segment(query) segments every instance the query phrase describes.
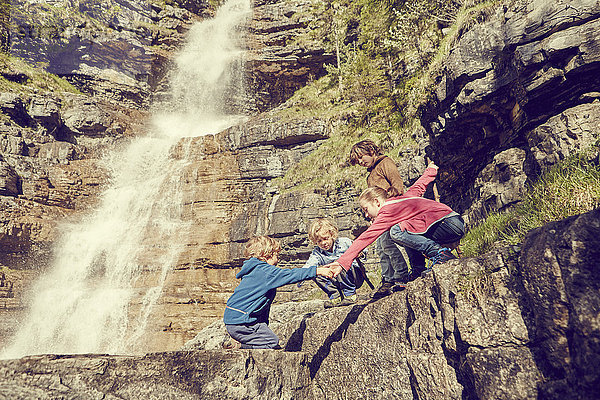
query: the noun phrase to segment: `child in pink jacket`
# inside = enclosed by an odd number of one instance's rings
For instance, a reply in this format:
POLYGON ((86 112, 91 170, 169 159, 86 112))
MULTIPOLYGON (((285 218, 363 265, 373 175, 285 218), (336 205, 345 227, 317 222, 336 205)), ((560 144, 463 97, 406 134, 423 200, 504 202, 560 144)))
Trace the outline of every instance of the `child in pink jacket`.
POLYGON ((375 187, 368 188, 360 195, 359 200, 361 207, 367 216, 373 219, 372 225, 358 237, 342 256, 330 265, 336 275, 341 272, 341 268, 348 270, 353 260, 369 245, 385 232, 389 231, 390 240, 405 247, 407 251, 415 253, 409 258, 417 265, 412 265, 413 273, 422 271, 425 275, 432 267, 455 257, 445 245, 459 240, 465 234, 463 218, 445 204, 428 199, 422 197, 428 184, 432 182, 437 174, 437 166, 431 163, 423 174, 403 195, 389 198, 385 190, 375 187), (431 266, 425 270, 425 256, 431 260, 431 266))

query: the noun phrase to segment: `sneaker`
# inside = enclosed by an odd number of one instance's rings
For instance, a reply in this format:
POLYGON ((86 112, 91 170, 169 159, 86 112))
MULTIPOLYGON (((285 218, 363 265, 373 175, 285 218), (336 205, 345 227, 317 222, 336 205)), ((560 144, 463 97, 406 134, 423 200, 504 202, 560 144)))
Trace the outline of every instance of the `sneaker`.
POLYGON ((337 297, 331 298, 328 300, 324 302, 324 308, 332 308, 338 306, 342 301, 341 297, 338 295, 337 297))
POLYGON ((422 272, 421 276, 423 277, 427 275, 427 274, 431 272, 434 266, 445 262, 452 259, 457 259, 451 252, 450 248, 443 248, 438 251, 438 253, 429 259, 430 263, 428 267, 422 272))
POLYGON ((395 284, 394 282, 382 281, 382 282, 379 288, 373 293, 372 297, 373 299, 377 299, 385 297, 391 294, 392 292, 392 288, 393 288, 395 284))
POLYGON ((348 296, 345 296, 343 300, 337 305, 339 306, 344 306, 351 305, 356 303, 358 298, 356 293, 352 295, 348 296))
POLYGON ((392 288, 392 292, 398 292, 406 289, 406 287, 405 283, 403 283, 397 282, 392 288))
POLYGON ((242 348, 241 347, 241 343, 231 338, 230 339, 222 344, 222 347, 225 349, 233 349, 233 350, 242 348))

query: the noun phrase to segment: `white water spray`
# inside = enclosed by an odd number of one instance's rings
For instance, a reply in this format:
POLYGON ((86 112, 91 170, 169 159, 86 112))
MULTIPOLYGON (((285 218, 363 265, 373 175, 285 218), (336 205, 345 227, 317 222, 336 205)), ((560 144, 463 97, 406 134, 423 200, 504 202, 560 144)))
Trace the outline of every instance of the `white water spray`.
POLYGON ((229 0, 219 10, 214 19, 197 24, 190 30, 187 42, 177 59, 177 68, 171 80, 172 99, 170 104, 161 106, 164 111, 155 114, 153 134, 135 140, 124 149, 107 157, 103 161, 110 172, 111 184, 102 196, 98 208, 80 223, 63 226, 62 240, 56 246, 53 266, 32 291, 35 296, 28 315, 12 344, 2 352, 1 358, 14 358, 32 354, 57 353, 144 353, 137 343, 144 332, 149 314, 162 292, 162 286, 170 269, 177 260, 188 226, 181 218, 182 199, 179 176, 187 160, 173 160, 169 155, 171 147, 183 138, 216 133, 238 121, 240 117, 225 114, 225 97, 241 84, 241 73, 231 66, 240 62, 241 51, 236 45, 235 30, 251 12, 249 0, 229 0), (157 284, 143 293, 139 311, 132 311, 131 301, 140 291, 134 286, 145 268, 158 274, 157 284), (165 244, 150 250, 143 244, 150 237, 152 243, 165 244))

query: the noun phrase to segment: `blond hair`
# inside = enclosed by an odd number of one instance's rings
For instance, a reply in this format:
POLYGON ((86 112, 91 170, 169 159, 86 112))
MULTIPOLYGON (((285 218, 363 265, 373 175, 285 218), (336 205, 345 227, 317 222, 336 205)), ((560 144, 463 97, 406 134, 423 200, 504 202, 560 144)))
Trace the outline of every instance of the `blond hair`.
POLYGON ((372 203, 377 199, 384 201, 390 197, 388 191, 385 190, 379 187, 371 187, 364 190, 360 195, 358 199, 359 204, 372 203))
POLYGON ((246 244, 244 255, 247 257, 255 257, 263 261, 265 261, 270 258, 273 254, 277 254, 281 251, 281 247, 278 241, 274 239, 267 236, 255 236, 250 239, 246 244))
POLYGON ((329 234, 330 237, 337 238, 338 233, 338 229, 334 222, 329 218, 319 218, 312 222, 308 230, 308 238, 313 244, 317 244, 318 240, 318 237, 323 237, 323 233, 329 234))

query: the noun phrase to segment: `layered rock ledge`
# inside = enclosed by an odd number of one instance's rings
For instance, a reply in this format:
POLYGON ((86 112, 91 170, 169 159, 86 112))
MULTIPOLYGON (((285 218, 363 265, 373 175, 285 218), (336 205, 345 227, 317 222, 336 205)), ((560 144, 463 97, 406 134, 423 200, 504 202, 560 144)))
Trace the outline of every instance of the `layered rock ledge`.
POLYGON ((600 305, 597 261, 600 257, 600 208, 589 213, 554 223, 530 232, 521 249, 502 248, 479 257, 449 261, 425 278, 420 278, 408 285, 407 289, 375 302, 360 303, 350 307, 307 312, 279 326, 276 331, 282 337, 283 351, 251 350, 208 350, 150 354, 138 357, 110 356, 41 356, 0 362, 0 393, 43 398, 153 398, 285 399, 342 398, 369 399, 411 398, 428 399, 591 399, 600 397, 600 305))

